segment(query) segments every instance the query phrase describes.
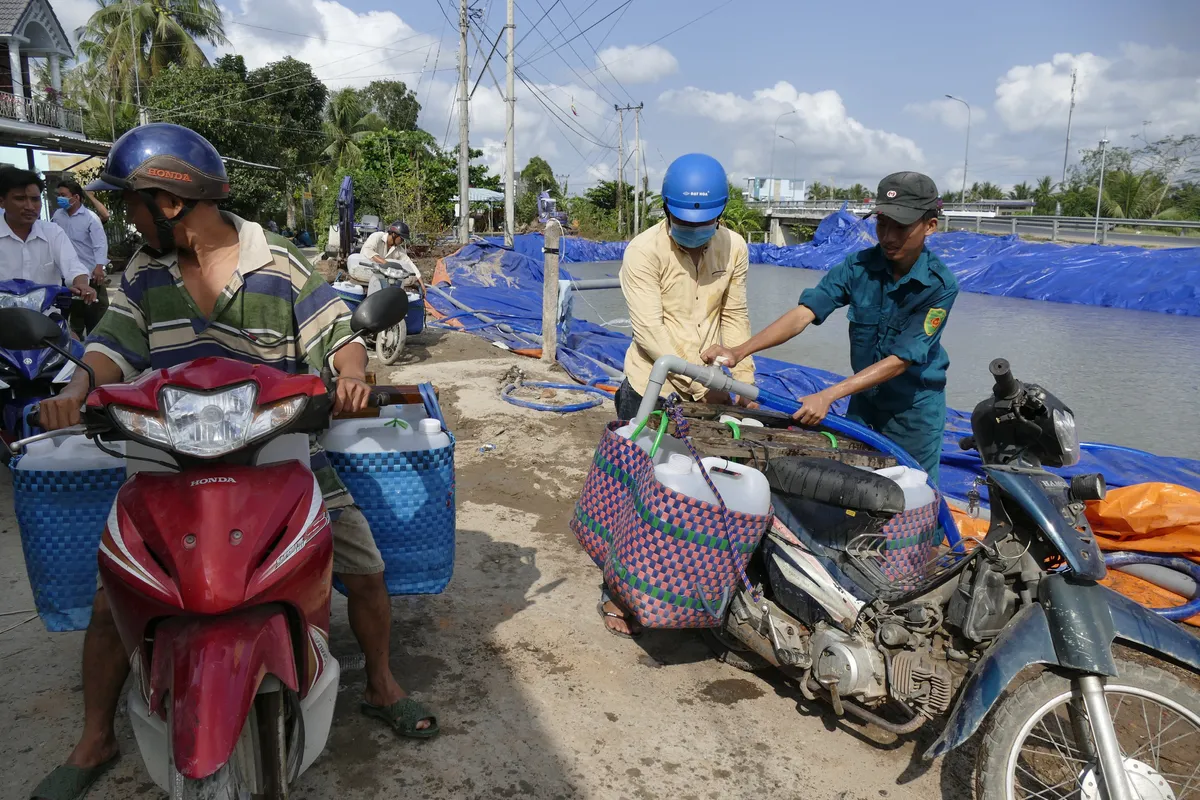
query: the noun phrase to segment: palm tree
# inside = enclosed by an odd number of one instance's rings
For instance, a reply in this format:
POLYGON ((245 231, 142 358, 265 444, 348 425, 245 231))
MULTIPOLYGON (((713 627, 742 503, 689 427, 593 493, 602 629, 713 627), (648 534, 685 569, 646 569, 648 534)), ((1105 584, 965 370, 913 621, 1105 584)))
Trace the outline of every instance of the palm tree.
POLYGON ((1105 215, 1110 217, 1132 219, 1150 218, 1154 212, 1158 197, 1162 190, 1162 179, 1149 171, 1137 173, 1122 170, 1108 174, 1105 178, 1104 195, 1101 206, 1105 215))
POLYGON ((121 87, 113 93, 129 104, 136 96, 135 85, 144 85, 160 72, 173 64, 185 67, 205 66, 209 63, 198 42, 206 42, 214 46, 229 44, 224 32, 221 11, 216 0, 97 0, 99 7, 79 32, 79 50, 114 87, 121 87))
POLYGON ((1028 200, 1033 198, 1033 189, 1024 181, 1013 187, 1008 194, 1008 199, 1015 200, 1028 200))
POLYGON ((326 119, 322 125, 326 139, 329 143, 322 154, 329 159, 323 171, 328 176, 357 165, 361 158, 360 142, 371 132, 381 130, 385 124, 374 112, 364 111, 365 105, 359 92, 352 88, 347 88, 334 93, 326 109, 326 119))

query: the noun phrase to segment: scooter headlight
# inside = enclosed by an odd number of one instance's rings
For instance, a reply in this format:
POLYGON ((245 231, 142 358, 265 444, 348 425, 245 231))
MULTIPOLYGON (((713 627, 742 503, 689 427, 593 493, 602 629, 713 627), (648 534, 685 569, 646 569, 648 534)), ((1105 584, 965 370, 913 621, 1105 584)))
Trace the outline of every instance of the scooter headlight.
POLYGON ((161 416, 119 406, 113 410, 113 417, 119 425, 132 435, 164 446, 178 453, 203 458, 215 458, 234 451, 292 421, 305 406, 306 396, 296 396, 262 408, 255 408, 256 388, 254 384, 244 384, 218 393, 199 393, 172 387, 164 388, 160 396, 161 416))
POLYGON ((1078 435, 1074 417, 1070 412, 1055 408, 1052 414, 1053 425, 1059 446, 1062 452, 1062 466, 1072 466, 1080 461, 1080 449, 1078 435))
POLYGON ((6 294, 0 292, 0 308, 23 308, 41 312, 45 301, 47 289, 43 288, 22 295, 6 294))

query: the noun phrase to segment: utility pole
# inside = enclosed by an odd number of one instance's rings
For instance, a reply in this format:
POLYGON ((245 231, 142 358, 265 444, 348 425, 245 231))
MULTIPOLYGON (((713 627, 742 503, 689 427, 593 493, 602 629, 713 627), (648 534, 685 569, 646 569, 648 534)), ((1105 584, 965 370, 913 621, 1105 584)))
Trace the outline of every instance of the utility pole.
POLYGON ((459 244, 465 245, 469 240, 469 161, 468 76, 467 50, 468 46, 468 0, 461 0, 460 9, 460 41, 459 64, 460 81, 459 160, 459 229, 458 236, 459 244))
MULTIPOLYGON (((619 113, 618 153, 618 195, 617 199, 618 219, 618 229, 619 233, 624 233, 624 184, 623 115, 625 111, 639 112, 643 107, 643 103, 636 106, 620 106, 614 105, 614 109, 619 113)), ((637 129, 637 120, 635 116, 635 136, 637 129)), ((635 209, 636 207, 636 195, 635 197, 635 209)))
POLYGON ((507 112, 505 144, 506 148, 505 165, 505 245, 512 247, 515 230, 515 145, 514 141, 515 119, 515 43, 514 0, 507 0, 507 57, 506 98, 507 112))
POLYGON ((614 104, 614 109, 619 113, 618 147, 618 160, 616 205, 618 216, 618 234, 623 234, 624 230, 623 205, 624 196, 623 189, 623 169, 624 165, 623 144, 623 115, 625 108, 614 104))
POLYGON ((133 12, 133 0, 130 0, 130 16, 131 54, 133 61, 133 81, 135 92, 135 99, 138 110, 139 125, 144 125, 148 123, 148 115, 141 102, 140 89, 139 61, 141 53, 135 34, 133 12))
POLYGON ((642 201, 640 193, 642 187, 641 170, 640 113, 644 106, 643 102, 634 108, 635 116, 635 143, 636 147, 635 164, 634 207, 634 224, 632 235, 635 236, 641 232, 641 219, 640 210, 642 201))
POLYGON ((1070 140, 1073 111, 1075 104, 1077 70, 1073 70, 1071 76, 1072 81, 1071 88, 1071 96, 1068 117, 1062 176, 1062 183, 1059 185, 1065 184, 1067 165, 1069 157, 1070 140))
POLYGON ((1101 206, 1103 195, 1103 189, 1105 173, 1105 165, 1106 147, 1109 141, 1105 136, 1099 143, 1101 156, 1099 182, 1093 244, 1100 242, 1100 222, 1101 206))

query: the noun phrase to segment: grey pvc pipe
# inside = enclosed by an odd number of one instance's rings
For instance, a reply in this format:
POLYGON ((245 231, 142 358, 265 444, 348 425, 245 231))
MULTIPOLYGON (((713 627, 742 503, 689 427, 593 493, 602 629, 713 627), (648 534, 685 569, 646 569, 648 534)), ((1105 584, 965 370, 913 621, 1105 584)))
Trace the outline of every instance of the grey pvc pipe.
POLYGON ((1117 567, 1119 570, 1143 579, 1155 585, 1186 598, 1196 597, 1197 583, 1190 576, 1165 566, 1150 564, 1129 564, 1117 567))
POLYGON ((637 413, 636 422, 640 422, 648 417, 654 410, 662 388, 670 374, 682 375, 697 381, 715 391, 725 391, 752 400, 757 399, 759 392, 758 387, 735 380, 723 372, 716 366, 699 366, 677 356, 665 355, 655 361, 649 378, 647 387, 637 413))
POLYGON ((483 322, 497 327, 503 332, 540 343, 542 339, 541 335, 517 331, 506 323, 499 323, 494 319, 463 304, 448 293, 433 285, 428 285, 427 290, 435 293, 460 310, 471 313, 483 322))
POLYGON ((620 288, 620 278, 601 278, 599 279, 583 279, 570 281, 571 290, 584 290, 615 289, 620 288))

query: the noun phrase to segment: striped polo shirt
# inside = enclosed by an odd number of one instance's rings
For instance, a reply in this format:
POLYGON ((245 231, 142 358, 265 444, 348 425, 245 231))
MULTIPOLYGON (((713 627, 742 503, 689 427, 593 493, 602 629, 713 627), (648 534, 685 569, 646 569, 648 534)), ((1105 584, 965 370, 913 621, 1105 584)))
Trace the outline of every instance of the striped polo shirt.
MULTIPOLYGON (((206 355, 268 365, 288 373, 317 372, 336 345, 352 336, 349 307, 288 239, 267 232, 259 225, 222 212, 238 231, 240 249, 238 267, 217 300, 210 318, 201 313, 184 284, 175 252, 157 257, 144 248, 136 253, 124 271, 119 292, 114 292, 107 312, 87 340, 87 351, 103 353, 118 364, 128 382, 147 369, 165 369, 206 355)), ((328 508, 341 508, 354 502, 315 443, 312 448, 312 466, 322 488, 328 508)))

